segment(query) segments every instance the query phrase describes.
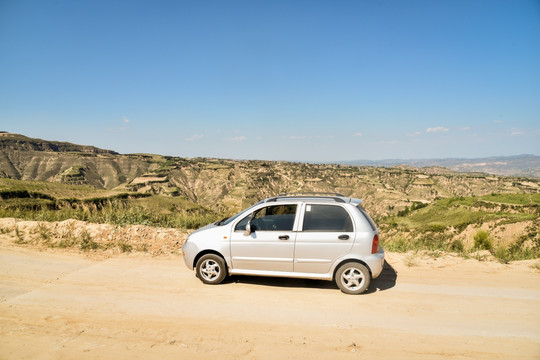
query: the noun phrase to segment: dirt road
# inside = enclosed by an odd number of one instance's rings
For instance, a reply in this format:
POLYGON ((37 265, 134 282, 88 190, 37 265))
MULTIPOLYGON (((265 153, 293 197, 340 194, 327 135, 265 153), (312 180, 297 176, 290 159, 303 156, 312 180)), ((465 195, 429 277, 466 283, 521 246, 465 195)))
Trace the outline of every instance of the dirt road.
POLYGON ((411 255, 387 254, 388 264, 381 277, 373 283, 368 294, 347 297, 329 282, 264 278, 236 277, 220 286, 205 286, 183 264, 178 256, 153 257, 140 254, 119 255, 111 258, 92 258, 78 254, 53 253, 2 245, 0 251, 0 359, 285 359, 388 359, 540 359, 540 272, 528 262, 509 265, 450 257, 435 259, 419 259, 411 255))

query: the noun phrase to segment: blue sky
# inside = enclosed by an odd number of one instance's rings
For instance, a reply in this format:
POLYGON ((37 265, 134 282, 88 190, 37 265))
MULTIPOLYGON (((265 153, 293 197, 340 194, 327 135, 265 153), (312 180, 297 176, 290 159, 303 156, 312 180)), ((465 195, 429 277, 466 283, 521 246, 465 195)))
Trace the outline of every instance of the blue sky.
POLYGON ((178 1, 58 0, 0 0, 0 130, 46 139, 93 145, 124 153, 143 152, 186 157, 204 156, 243 159, 322 161, 401 158, 478 157, 530 153, 540 155, 540 1, 534 0, 401 1, 233 0, 178 1))

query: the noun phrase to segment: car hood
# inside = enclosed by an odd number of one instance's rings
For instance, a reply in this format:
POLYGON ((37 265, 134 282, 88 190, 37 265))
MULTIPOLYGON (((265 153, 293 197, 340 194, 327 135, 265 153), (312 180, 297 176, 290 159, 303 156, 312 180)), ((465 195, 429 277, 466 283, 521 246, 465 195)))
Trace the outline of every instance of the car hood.
POLYGON ((194 235, 203 231, 205 231, 211 229, 218 228, 218 226, 214 224, 216 223, 213 223, 209 224, 192 232, 189 236, 194 235))
POLYGON ((230 230, 230 226, 218 226, 214 224, 209 224, 193 232, 189 235, 188 239, 192 241, 205 241, 220 238, 223 236, 227 236, 230 230))

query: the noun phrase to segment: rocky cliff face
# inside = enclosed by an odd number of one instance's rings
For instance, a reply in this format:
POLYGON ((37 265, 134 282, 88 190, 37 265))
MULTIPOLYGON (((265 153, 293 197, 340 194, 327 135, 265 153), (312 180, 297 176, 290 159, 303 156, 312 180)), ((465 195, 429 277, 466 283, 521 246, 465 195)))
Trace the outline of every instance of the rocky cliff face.
POLYGON ((4 177, 22 180, 33 180, 72 183, 73 184, 87 184, 99 188, 111 189, 133 179, 142 174, 153 169, 156 165, 141 156, 132 156, 120 155, 113 151, 100 149, 92 146, 83 146, 74 144, 58 142, 52 142, 39 139, 32 139, 21 135, 5 133, 0 133, 0 177, 4 177))
POLYGON ((116 188, 131 191, 184 197, 205 207, 219 211, 235 211, 244 208, 260 199, 286 192, 338 192, 348 196, 362 198, 372 213, 382 216, 397 212, 414 202, 428 202, 438 197, 485 195, 492 193, 540 192, 540 179, 514 178, 483 174, 457 173, 442 168, 419 169, 401 166, 389 168, 334 165, 315 165, 283 162, 241 161, 202 158, 190 159, 167 157, 156 155, 121 155, 114 152, 93 147, 31 139, 18 135, 2 133, 0 137, 0 177, 27 180, 37 180, 91 185, 97 188, 111 189, 116 188))

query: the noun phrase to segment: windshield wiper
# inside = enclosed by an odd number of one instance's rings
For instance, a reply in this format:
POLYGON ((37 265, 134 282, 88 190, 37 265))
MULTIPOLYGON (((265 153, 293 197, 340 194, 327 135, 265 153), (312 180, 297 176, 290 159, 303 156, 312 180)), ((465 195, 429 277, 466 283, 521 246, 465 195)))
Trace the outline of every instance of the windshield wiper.
POLYGON ((225 221, 229 219, 230 218, 225 218, 215 223, 216 226, 221 226, 225 221))

